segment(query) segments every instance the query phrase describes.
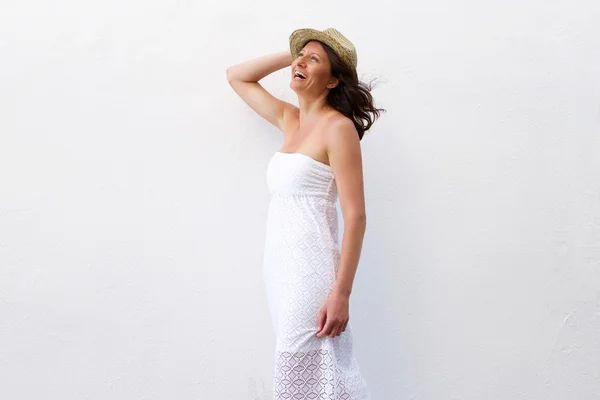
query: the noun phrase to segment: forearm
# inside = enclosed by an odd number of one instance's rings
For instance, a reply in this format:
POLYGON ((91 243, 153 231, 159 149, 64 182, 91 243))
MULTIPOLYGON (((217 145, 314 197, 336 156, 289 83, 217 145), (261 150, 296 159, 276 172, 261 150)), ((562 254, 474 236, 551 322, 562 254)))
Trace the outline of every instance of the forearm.
POLYGON ((290 50, 274 53, 261 56, 232 66, 227 69, 227 77, 229 81, 236 80, 250 82, 257 82, 273 72, 291 65, 293 59, 290 50))
POLYGON ((351 293, 354 279, 357 270, 362 248, 362 244, 366 227, 366 221, 364 217, 357 217, 355 218, 348 218, 348 221, 344 220, 344 229, 339 267, 334 285, 334 291, 349 296, 351 293))

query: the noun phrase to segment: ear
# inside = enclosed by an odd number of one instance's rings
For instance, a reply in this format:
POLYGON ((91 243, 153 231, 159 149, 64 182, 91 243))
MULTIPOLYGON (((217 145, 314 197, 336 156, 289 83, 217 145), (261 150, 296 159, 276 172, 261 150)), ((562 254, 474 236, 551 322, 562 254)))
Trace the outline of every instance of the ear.
POLYGON ((339 82, 339 80, 337 78, 333 77, 332 76, 327 86, 328 89, 332 89, 338 86, 339 82))

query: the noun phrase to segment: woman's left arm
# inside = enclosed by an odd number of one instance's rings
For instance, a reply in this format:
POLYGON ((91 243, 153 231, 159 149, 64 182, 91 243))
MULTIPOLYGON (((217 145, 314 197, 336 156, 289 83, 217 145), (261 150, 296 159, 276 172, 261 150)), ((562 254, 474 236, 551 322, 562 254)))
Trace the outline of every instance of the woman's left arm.
POLYGON ((361 252, 363 239, 366 227, 366 217, 363 182, 361 149, 357 132, 352 121, 344 118, 335 122, 331 128, 326 139, 329 162, 335 177, 344 223, 343 238, 337 275, 333 286, 333 290, 320 310, 317 321, 317 337, 327 336, 334 337, 344 332, 349 320, 349 299, 361 252))
POLYGON ((366 228, 366 217, 361 149, 357 131, 351 120, 345 118, 335 123, 335 128, 329 130, 327 146, 329 161, 335 177, 344 225, 339 268, 333 291, 350 296, 361 253, 363 240, 366 228))

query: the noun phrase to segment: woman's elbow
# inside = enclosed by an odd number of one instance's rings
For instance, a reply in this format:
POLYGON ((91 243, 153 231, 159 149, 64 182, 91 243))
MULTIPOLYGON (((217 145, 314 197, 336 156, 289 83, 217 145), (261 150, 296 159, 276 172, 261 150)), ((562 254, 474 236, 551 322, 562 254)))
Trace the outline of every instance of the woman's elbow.
POLYGON ((365 227, 366 225, 366 214, 364 213, 354 213, 347 218, 345 218, 345 224, 349 224, 359 226, 365 227))

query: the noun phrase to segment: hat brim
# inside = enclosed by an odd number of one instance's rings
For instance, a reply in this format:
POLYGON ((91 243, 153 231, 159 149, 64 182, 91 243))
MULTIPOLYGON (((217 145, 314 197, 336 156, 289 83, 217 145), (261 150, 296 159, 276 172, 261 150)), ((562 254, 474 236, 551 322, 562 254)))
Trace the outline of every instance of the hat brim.
POLYGON ((306 44, 307 43, 312 40, 317 40, 322 42, 326 44, 331 47, 334 45, 333 40, 328 36, 322 32, 314 29, 308 28, 298 29, 291 33, 289 38, 290 50, 294 59, 297 58, 299 53, 306 44))
POLYGON ((347 53, 345 49, 339 45, 339 43, 328 35, 318 30, 310 28, 301 28, 303 29, 298 29, 292 32, 289 38, 290 49, 293 59, 297 58, 299 53, 308 42, 312 40, 317 40, 324 43, 333 49, 344 61, 352 69, 356 69, 356 66, 351 64, 353 63, 347 60, 351 58, 347 53))

